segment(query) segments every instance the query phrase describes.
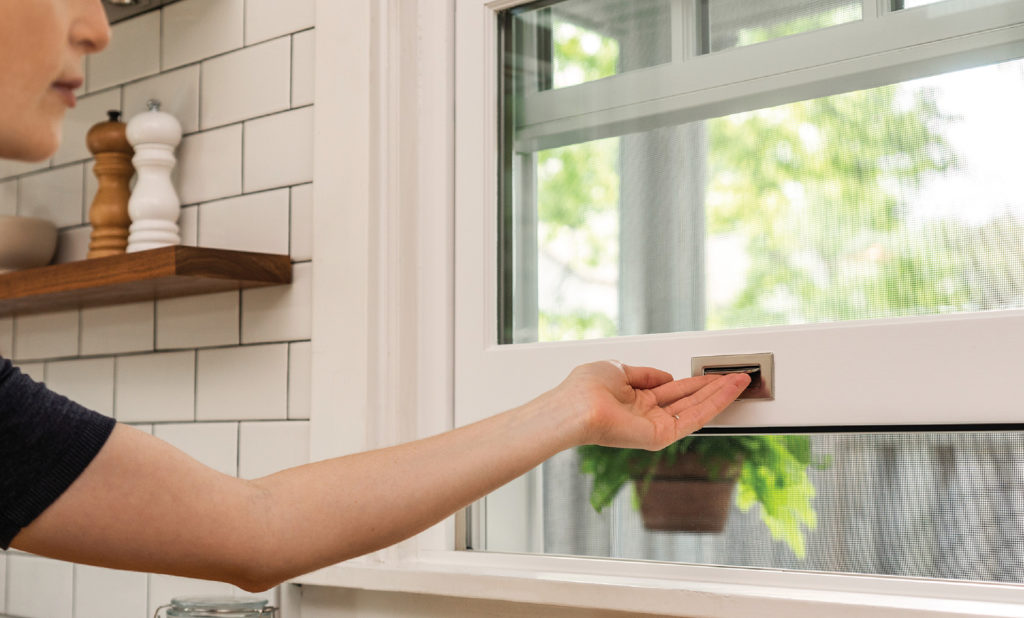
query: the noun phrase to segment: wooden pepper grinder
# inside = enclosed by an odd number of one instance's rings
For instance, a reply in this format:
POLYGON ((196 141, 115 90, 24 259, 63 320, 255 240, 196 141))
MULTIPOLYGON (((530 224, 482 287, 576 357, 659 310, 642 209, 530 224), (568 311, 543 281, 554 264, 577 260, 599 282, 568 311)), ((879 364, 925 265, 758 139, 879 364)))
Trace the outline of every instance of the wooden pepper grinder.
POLYGON ((95 158, 93 171, 98 180, 98 189, 89 210, 89 220, 92 227, 88 258, 125 254, 128 241, 130 221, 128 211, 130 195, 129 181, 134 173, 132 163, 133 149, 126 137, 126 125, 119 120, 120 112, 112 109, 108 114, 108 121, 98 123, 89 130, 86 137, 87 147, 95 158))
POLYGON ((180 215, 180 203, 171 180, 171 172, 176 162, 174 151, 182 136, 181 124, 171 115, 160 110, 160 101, 150 100, 147 105, 148 111, 136 115, 129 120, 126 130, 127 139, 134 146, 136 154, 133 159, 139 177, 129 202, 129 212, 131 223, 127 249, 129 253, 180 244, 178 220, 180 215))

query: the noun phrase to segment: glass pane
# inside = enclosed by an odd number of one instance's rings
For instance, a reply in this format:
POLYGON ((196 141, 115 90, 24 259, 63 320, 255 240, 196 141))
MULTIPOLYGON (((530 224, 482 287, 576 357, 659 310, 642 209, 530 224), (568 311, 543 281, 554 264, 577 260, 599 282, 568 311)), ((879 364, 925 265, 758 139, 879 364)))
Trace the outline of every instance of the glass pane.
POLYGON ((671 58, 670 0, 644 0, 640 2, 623 2, 619 0, 565 0, 557 3, 543 2, 509 12, 506 32, 510 34, 510 46, 506 61, 520 80, 516 91, 526 93, 575 85, 632 70, 669 62, 671 58))
POLYGON ((502 291, 513 310, 514 329, 505 328, 502 343, 592 338, 624 335, 782 325, 1024 308, 1024 181, 1012 136, 1024 133, 1024 60, 958 72, 533 153, 518 153, 518 171, 504 180, 516 188, 506 206, 521 213, 508 230, 516 260, 507 266, 516 283, 502 291))
POLYGON ((707 51, 714 52, 726 49, 745 46, 778 38, 858 20, 862 17, 862 4, 860 0, 774 0, 754 2, 747 0, 703 0, 707 23, 707 51))
MULTIPOLYGON (((737 566, 1019 583, 1024 582, 1024 552, 1019 551, 1024 532, 1024 433, 1002 432, 707 436, 692 439, 675 461, 684 465, 676 474, 659 468, 653 479, 645 480, 652 467, 651 454, 592 447, 564 453, 543 465, 542 535, 544 553, 737 566), (700 463, 717 471, 716 480, 698 480, 700 463), (638 454, 647 456, 647 461, 629 460, 638 454)), ((488 535, 507 549, 515 543, 499 537, 510 529, 489 530, 488 535)), ((529 507, 524 501, 519 517, 528 519, 529 507)))

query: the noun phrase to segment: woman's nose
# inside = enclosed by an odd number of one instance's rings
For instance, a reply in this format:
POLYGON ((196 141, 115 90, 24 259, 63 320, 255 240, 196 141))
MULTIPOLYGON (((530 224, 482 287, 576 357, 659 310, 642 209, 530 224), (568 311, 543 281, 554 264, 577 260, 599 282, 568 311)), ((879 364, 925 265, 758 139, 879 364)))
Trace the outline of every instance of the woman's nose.
POLYGON ((73 0, 74 8, 69 35, 71 44, 75 47, 82 49, 83 53, 96 53, 105 48, 109 43, 111 34, 109 22, 100 0, 73 0))

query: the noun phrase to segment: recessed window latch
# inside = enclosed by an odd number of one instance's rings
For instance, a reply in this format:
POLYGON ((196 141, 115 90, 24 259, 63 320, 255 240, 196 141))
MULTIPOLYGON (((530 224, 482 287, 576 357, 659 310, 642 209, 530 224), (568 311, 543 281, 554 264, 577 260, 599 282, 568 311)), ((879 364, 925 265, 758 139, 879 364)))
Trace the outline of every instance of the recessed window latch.
POLYGON ((743 373, 750 375, 751 381, 750 385, 739 395, 738 399, 759 399, 774 400, 774 357, 772 353, 757 353, 753 354, 741 354, 694 357, 691 363, 692 376, 716 374, 743 373))

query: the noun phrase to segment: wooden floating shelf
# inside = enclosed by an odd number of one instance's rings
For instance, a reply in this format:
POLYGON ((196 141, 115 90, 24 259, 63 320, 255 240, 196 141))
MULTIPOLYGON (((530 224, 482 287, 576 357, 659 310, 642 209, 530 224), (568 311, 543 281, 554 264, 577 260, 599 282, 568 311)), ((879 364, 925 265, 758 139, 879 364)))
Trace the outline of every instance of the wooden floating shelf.
POLYGON ((176 297, 290 283, 292 278, 290 256, 184 246, 172 246, 129 254, 91 259, 0 274, 0 317, 31 314, 176 297))

